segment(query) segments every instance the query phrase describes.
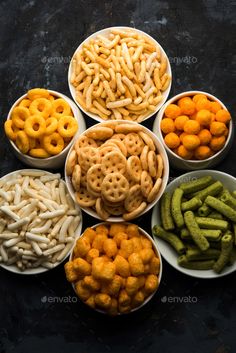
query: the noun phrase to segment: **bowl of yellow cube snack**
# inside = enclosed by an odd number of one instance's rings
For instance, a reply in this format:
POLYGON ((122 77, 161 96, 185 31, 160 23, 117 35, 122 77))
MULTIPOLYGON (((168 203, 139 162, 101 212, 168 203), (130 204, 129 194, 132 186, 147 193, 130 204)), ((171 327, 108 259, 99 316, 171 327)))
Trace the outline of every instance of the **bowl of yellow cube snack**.
POLYGON ((162 274, 162 260, 157 246, 149 235, 135 224, 127 223, 101 223, 86 229, 82 235, 77 241, 68 261, 65 265, 65 271, 67 279, 72 285, 79 298, 86 304, 97 311, 114 316, 132 312, 137 310, 146 304, 153 297, 160 285, 162 274))
POLYGON ((164 145, 168 155, 171 165, 179 169, 192 170, 212 167, 219 163, 226 155, 229 151, 233 138, 233 125, 231 116, 225 105, 217 98, 209 93, 198 91, 190 91, 179 94, 168 100, 159 112, 153 125, 153 129, 164 145))
POLYGON ((58 168, 63 166, 68 152, 73 142, 74 138, 86 129, 86 126, 82 115, 73 101, 64 95, 58 92, 41 88, 35 88, 30 90, 16 101, 10 110, 4 125, 4 129, 12 147, 13 153, 23 162, 29 166, 43 168, 58 168))
POLYGON ((68 75, 68 82, 70 91, 73 98, 76 103, 82 111, 92 118, 100 122, 107 120, 131 120, 139 123, 147 119, 157 112, 166 100, 169 94, 171 86, 171 67, 167 56, 164 50, 156 40, 147 34, 134 28, 124 27, 109 27, 93 34, 80 44, 73 55, 69 68, 68 75))

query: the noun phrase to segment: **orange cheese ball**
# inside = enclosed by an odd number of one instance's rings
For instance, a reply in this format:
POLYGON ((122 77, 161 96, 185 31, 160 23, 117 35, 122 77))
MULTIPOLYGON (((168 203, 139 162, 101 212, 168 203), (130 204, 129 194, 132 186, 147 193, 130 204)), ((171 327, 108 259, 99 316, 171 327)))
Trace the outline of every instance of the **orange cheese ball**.
POLYGON ((177 117, 174 122, 175 126, 177 130, 182 130, 184 129, 184 125, 189 119, 189 117, 185 115, 181 115, 177 117))
POLYGON ((208 99, 207 98, 206 95, 202 94, 197 94, 195 95, 194 95, 192 99, 194 103, 197 103, 199 99, 204 98, 208 99))
POLYGON ((201 145, 208 145, 210 143, 212 136, 209 130, 207 129, 202 129, 198 134, 198 136, 200 140, 201 145))
POLYGON ((198 112, 196 116, 196 121, 198 121, 200 125, 205 126, 209 126, 212 121, 211 112, 209 110, 203 109, 199 111, 198 112))
POLYGON ((213 113, 211 113, 211 122, 215 121, 216 119, 216 115, 213 113))
POLYGON ((186 160, 192 159, 193 155, 193 152, 188 150, 182 145, 180 145, 177 150, 177 152, 178 156, 184 159, 188 159, 186 160))
POLYGON ((184 125, 184 131, 189 134, 198 134, 200 130, 200 125, 198 121, 194 120, 188 120, 184 125))
POLYGON ((226 126, 226 129, 223 135, 223 136, 227 137, 228 135, 229 130, 226 126))
POLYGON ((201 146, 197 147, 194 153, 195 158, 199 160, 203 160, 209 158, 213 154, 211 150, 208 146, 201 146))
POLYGON ((169 148, 174 149, 178 147, 180 143, 180 139, 177 134, 176 134, 172 132, 168 134, 167 134, 164 139, 164 140, 166 144, 169 148))
POLYGON ((180 108, 183 114, 190 115, 194 114, 195 110, 195 104, 191 99, 190 97, 183 97, 185 98, 181 98, 178 102, 178 105, 180 108))
POLYGON ((191 151, 192 150, 196 149, 200 144, 200 140, 198 136, 191 134, 187 134, 187 135, 183 137, 183 144, 185 148, 191 151))
POLYGON ((167 118, 175 119, 177 117, 181 114, 181 110, 180 107, 175 104, 170 104, 170 106, 169 104, 165 110, 165 114, 167 118))
POLYGON ((215 116, 215 120, 219 122, 225 123, 226 124, 230 121, 231 117, 229 112, 228 111, 224 109, 221 109, 217 111, 215 116))
POLYGON ((220 136, 218 137, 213 137, 211 140, 210 144, 210 148, 215 152, 216 152, 222 149, 224 145, 226 140, 225 136, 220 136))
POLYGON ((163 120, 162 118, 161 125, 161 129, 164 134, 168 134, 168 133, 176 131, 175 130, 175 124, 173 120, 169 118, 164 118, 163 120))
POLYGON ((210 124, 210 131, 212 135, 216 136, 220 136, 224 134, 227 128, 225 124, 221 122, 215 121, 210 124))
POLYGON ((216 114, 218 111, 222 109, 221 106, 221 104, 219 102, 215 101, 216 102, 211 102, 211 106, 210 108, 212 113, 216 114))
POLYGON ((204 98, 200 98, 196 103, 196 110, 199 111, 204 109, 209 110, 210 110, 211 106, 211 102, 206 98, 202 97, 204 98))

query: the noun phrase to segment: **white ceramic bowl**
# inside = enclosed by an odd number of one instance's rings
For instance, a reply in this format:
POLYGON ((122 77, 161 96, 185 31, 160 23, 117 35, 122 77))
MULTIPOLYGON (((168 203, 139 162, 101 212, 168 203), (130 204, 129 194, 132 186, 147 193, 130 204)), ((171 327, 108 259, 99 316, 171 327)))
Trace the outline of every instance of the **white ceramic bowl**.
MULTIPOLYGON (((14 265, 6 265, 0 262, 0 267, 1 267, 9 271, 17 274, 26 275, 34 275, 46 272, 50 270, 44 267, 40 266, 36 268, 27 269, 23 271, 21 271, 18 267, 13 264, 14 265)), ((15 177, 18 173, 23 171, 25 172, 38 171, 43 172, 41 171, 43 170, 31 169, 24 169, 16 171, 15 171, 8 174, 0 178, 0 183, 9 181, 11 178, 15 177)), ((83 220, 82 219, 82 213, 79 206, 75 204, 75 206, 77 210, 80 217, 80 223, 75 232, 74 241, 72 245, 72 250, 73 248, 76 240, 80 235, 81 233, 83 220)), ((65 257, 57 264, 54 268, 58 267, 70 254, 71 250, 69 250, 65 257)), ((43 171, 46 174, 53 174, 47 171, 43 171)))
MULTIPOLYGON (((155 200, 147 205, 146 209, 137 217, 140 217, 151 209, 158 201, 165 190, 165 188, 167 184, 169 176, 169 163, 167 155, 165 150, 161 142, 160 141, 150 130, 143 126, 143 131, 147 133, 153 140, 155 144, 157 149, 161 156, 163 160, 164 166, 164 173, 162 177, 162 184, 158 194, 155 200)), ((74 201, 76 202, 75 193, 72 185, 71 178, 67 176, 66 171, 66 167, 65 170, 65 180, 70 194, 74 201)), ((94 218, 101 219, 95 211, 91 208, 83 208, 81 207, 84 211, 94 218)), ((112 222, 122 222, 125 220, 121 217, 113 217, 108 217, 107 221, 112 222)), ((105 122, 101 123, 95 125, 86 130, 87 132, 95 127, 106 124, 106 122, 104 123, 105 122)), ((71 152, 74 147, 74 145, 72 145, 67 157, 65 165, 65 167, 69 156, 71 152)), ((125 123, 131 124, 132 125, 136 125, 136 122, 126 121, 125 123)), ((123 124, 124 120, 117 120, 116 123, 119 124, 123 124)))
MULTIPOLYGON (((63 166, 65 162, 66 157, 70 148, 74 141, 82 132, 86 130, 86 125, 82 114, 78 108, 71 99, 64 95, 58 92, 52 90, 48 90, 51 94, 57 97, 63 98, 70 106, 74 116, 78 122, 78 130, 76 134, 72 140, 60 154, 46 158, 35 158, 21 152, 13 141, 9 140, 12 150, 18 159, 27 165, 38 168, 53 169, 59 168, 63 166)), ((8 121, 11 117, 13 109, 25 98, 26 98, 27 94, 22 95, 13 105, 8 114, 7 119, 8 121)))
MULTIPOLYGON (((141 305, 133 309, 128 313, 124 313, 127 314, 129 314, 138 310, 148 303, 152 298, 158 290, 160 286, 161 282, 163 267, 161 255, 159 250, 158 245, 148 233, 142 229, 143 228, 138 227, 140 232, 141 233, 145 236, 152 242, 154 251, 157 256, 160 260, 160 269, 158 277, 159 279, 159 284, 157 289, 148 297, 145 300, 141 305)), ((93 229, 100 225, 109 224, 109 222, 104 222, 97 224, 90 227, 93 229)), ((69 260, 72 261, 73 257, 73 248, 72 248, 69 260)), ((93 309, 96 310, 96 311, 107 315, 107 313, 103 311, 98 309, 93 309)), ((77 295, 74 284, 72 284, 72 286, 76 294, 77 295)), ((124 224, 128 224, 126 225, 132 224, 128 222, 124 222, 124 224)), ((123 315, 125 314, 118 313, 118 315, 123 315)), ((83 234, 80 235, 83 236, 83 234)))
MULTIPOLYGON (((73 58, 76 53, 80 50, 84 44, 90 42, 91 39, 95 39, 98 35, 102 35, 106 37, 107 37, 110 32, 111 29, 127 30, 131 30, 138 33, 139 34, 148 37, 148 39, 152 41, 154 45, 160 48, 161 54, 165 55, 167 58, 167 74, 172 78, 171 68, 169 60, 164 50, 160 44, 152 37, 146 33, 142 31, 135 28, 118 26, 119 27, 111 27, 103 29, 91 35, 82 42, 78 47, 74 53, 72 57, 73 58)), ((80 109, 86 114, 93 119, 99 122, 104 122, 104 120, 97 115, 90 112, 84 110, 81 105, 77 102, 75 93, 75 89, 74 87, 70 82, 71 73, 72 69, 72 61, 71 61, 69 66, 68 75, 68 83, 71 94, 74 100, 80 109)), ((171 85, 172 79, 171 80, 170 84, 166 91, 163 92, 163 98, 161 102, 157 105, 156 110, 150 113, 143 121, 147 120, 149 118, 158 112, 158 111, 165 102, 167 100, 171 87, 171 85)))
MULTIPOLYGON (((161 254, 166 261, 173 267, 177 270, 183 273, 192 277, 209 279, 210 278, 218 278, 229 274, 236 271, 236 261, 233 265, 227 266, 224 269, 219 275, 212 270, 192 270, 184 268, 178 265, 177 260, 178 256, 174 249, 167 243, 163 240, 159 238, 154 236, 154 241, 159 247, 161 254)), ((203 170, 201 171, 193 171, 185 174, 179 177, 174 180, 167 186, 166 191, 172 194, 177 187, 183 182, 187 182, 205 176, 212 176, 216 180, 221 181, 225 187, 232 191, 236 190, 236 179, 232 176, 228 174, 219 171, 209 170, 203 170)), ((152 218, 151 223, 152 229, 156 224, 161 226, 160 209, 160 202, 154 208, 152 214, 152 218)))
POLYGON ((158 113, 155 119, 153 126, 153 131, 158 137, 165 147, 168 155, 171 166, 178 169, 185 170, 198 170, 212 167, 216 165, 222 161, 228 153, 233 141, 233 135, 234 135, 232 118, 229 124, 229 133, 227 139, 223 148, 211 157, 204 160, 186 160, 180 157, 176 154, 165 144, 160 126, 166 108, 169 104, 174 103, 181 98, 188 96, 192 96, 196 94, 202 94, 206 95, 209 99, 220 103, 223 108, 227 109, 225 105, 216 97, 208 93, 201 91, 187 91, 189 92, 184 92, 177 95, 168 100, 158 113))

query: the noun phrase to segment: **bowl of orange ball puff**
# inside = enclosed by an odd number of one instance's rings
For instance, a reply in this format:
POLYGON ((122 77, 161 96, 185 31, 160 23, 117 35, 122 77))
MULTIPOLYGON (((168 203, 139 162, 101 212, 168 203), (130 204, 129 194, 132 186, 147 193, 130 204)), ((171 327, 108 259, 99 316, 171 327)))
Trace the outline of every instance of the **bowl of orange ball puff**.
POLYGON ((64 95, 58 92, 41 88, 33 88, 17 100, 9 111, 7 119, 4 124, 4 130, 10 142, 13 151, 17 157, 24 163, 32 167, 49 169, 63 167, 67 154, 73 142, 75 137, 82 133, 86 128, 83 116, 73 101, 64 95))
POLYGON ((69 261, 65 265, 65 271, 67 279, 72 285, 75 292, 80 299, 91 308, 103 313, 114 316, 133 312, 139 309, 147 303, 153 296, 159 287, 162 274, 162 262, 160 253, 157 246, 149 235, 135 224, 127 223, 111 223, 105 222, 93 226, 85 230, 81 237, 79 237, 74 248, 71 253, 69 261))
POLYGON ((233 139, 233 125, 231 116, 225 105, 217 98, 209 93, 198 91, 190 91, 179 94, 168 100, 157 115, 153 127, 154 133, 159 137, 166 149, 171 165, 177 169, 190 170, 202 169, 212 167, 219 163, 227 154, 231 146, 233 139))

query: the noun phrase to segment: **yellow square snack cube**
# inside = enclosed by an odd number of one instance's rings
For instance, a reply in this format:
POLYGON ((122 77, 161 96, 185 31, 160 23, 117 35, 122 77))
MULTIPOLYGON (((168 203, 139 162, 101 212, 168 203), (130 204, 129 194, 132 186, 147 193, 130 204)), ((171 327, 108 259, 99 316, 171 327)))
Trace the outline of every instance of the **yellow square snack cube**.
POLYGON ((114 237, 117 233, 121 232, 126 233, 126 227, 127 229, 126 225, 117 223, 113 223, 115 224, 111 224, 110 229, 109 235, 112 237, 114 237))
POLYGON ((103 244, 103 249, 107 256, 111 258, 112 257, 113 257, 117 254, 117 250, 118 251, 116 242, 112 239, 109 239, 109 238, 105 240, 103 244))
POLYGON ((82 238, 86 239, 91 245, 93 241, 97 234, 94 230, 95 229, 93 229, 89 227, 89 228, 86 229, 83 234, 82 238))
POLYGON ((134 296, 132 302, 132 306, 133 308, 139 306, 144 302, 145 298, 144 294, 142 290, 139 290, 134 296))
POLYGON ((120 254, 122 254, 126 259, 134 252, 134 248, 132 240, 129 240, 123 239, 120 244, 120 254))
POLYGON ((126 231, 129 237, 129 238, 138 237, 140 236, 139 229, 137 225, 133 224, 129 224, 127 227, 126 231))
POLYGON ((95 303, 98 308, 105 310, 109 309, 111 305, 111 297, 107 294, 103 293, 99 293, 95 295, 95 303))
POLYGON ((96 233, 99 234, 104 234, 108 236, 109 232, 109 228, 105 225, 100 225, 96 227, 96 233))
POLYGON ((94 278, 99 280, 100 278, 100 274, 102 271, 104 264, 104 259, 103 259, 99 257, 95 258, 94 258, 92 262, 92 275, 94 278))
POLYGON ((85 303, 89 306, 94 309, 96 305, 95 302, 95 294, 92 294, 86 301, 85 303))
POLYGON ((114 275, 113 279, 112 280, 108 285, 107 283, 106 289, 108 294, 112 296, 117 296, 120 290, 122 282, 122 278, 118 275, 114 275))
POLYGON ((124 232, 119 232, 115 234, 113 238, 116 242, 118 247, 120 246, 122 240, 126 240, 128 239, 128 235, 124 232))
POLYGON ((130 297, 125 289, 122 289, 119 294, 118 301, 119 305, 124 306, 126 306, 130 304, 131 302, 131 297, 130 297))
POLYGON ((102 271, 100 275, 100 279, 104 281, 112 281, 112 280, 114 276, 116 271, 116 267, 114 263, 110 262, 106 263, 105 263, 103 267, 102 271))
POLYGON ((92 248, 94 248, 98 250, 100 251, 98 252, 102 252, 103 250, 103 246, 104 242, 107 238, 108 237, 104 234, 97 234, 93 241, 92 246, 92 248))
POLYGON ((143 287, 145 284, 146 280, 146 276, 145 275, 141 275, 137 277, 138 281, 139 289, 143 287))
POLYGON ((138 291, 139 287, 139 282, 138 277, 129 276, 126 281, 126 288, 125 288, 128 295, 131 296, 132 296, 138 291))
POLYGON ((130 276, 130 266, 127 260, 121 256, 119 255, 117 255, 114 261, 114 262, 116 266, 116 273, 123 277, 127 277, 130 276))
POLYGON ((86 301, 91 295, 91 291, 85 287, 84 288, 84 284, 83 280, 81 280, 75 283, 75 289, 78 296, 84 301, 86 301))
POLYGON ((83 280, 84 280, 84 287, 85 287, 92 291, 98 291, 100 289, 101 285, 99 281, 97 280, 92 276, 85 276, 83 280))
POLYGON ((143 249, 139 252, 139 253, 141 257, 144 264, 146 264, 150 262, 154 256, 155 255, 153 250, 150 248, 145 248, 143 249))
POLYGON ((93 248, 89 250, 86 256, 86 260, 88 263, 92 263, 93 259, 99 257, 99 250, 94 248, 93 248))
POLYGON ((73 260, 73 264, 74 270, 78 272, 78 274, 82 276, 89 275, 91 272, 91 264, 88 263, 88 262, 81 258, 77 258, 73 260))
POLYGON ((158 279, 156 275, 151 274, 147 276, 144 289, 146 291, 144 292, 148 294, 148 295, 154 292, 157 288, 159 283, 158 279))
POLYGON ((142 261, 142 259, 139 253, 134 253, 129 256, 128 261, 130 265, 130 270, 132 275, 134 276, 138 276, 143 274, 144 272, 144 265, 142 261))
POLYGON ((148 237, 142 236, 140 237, 141 243, 143 248, 152 248, 152 242, 148 239, 146 238, 148 237))
POLYGON ((85 257, 88 252, 89 251, 91 247, 89 243, 85 238, 82 237, 77 240, 76 245, 74 249, 74 256, 77 257, 85 257))
POLYGON ((108 310, 108 314, 112 316, 116 316, 118 313, 118 303, 117 299, 113 298, 111 298, 111 304, 108 310))
POLYGON ((68 261, 64 266, 66 277, 69 282, 73 282, 77 280, 78 280, 79 275, 78 274, 74 269, 73 262, 74 261, 68 261))
POLYGON ((160 260, 159 258, 155 256, 156 257, 153 257, 150 263, 150 273, 153 274, 158 275, 160 270, 160 260))
POLYGON ((141 240, 139 237, 132 237, 131 242, 132 240, 133 246, 133 252, 138 252, 142 250, 143 248, 141 240))

